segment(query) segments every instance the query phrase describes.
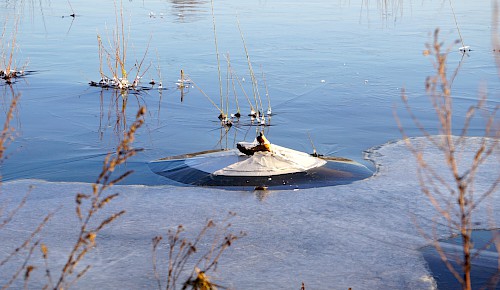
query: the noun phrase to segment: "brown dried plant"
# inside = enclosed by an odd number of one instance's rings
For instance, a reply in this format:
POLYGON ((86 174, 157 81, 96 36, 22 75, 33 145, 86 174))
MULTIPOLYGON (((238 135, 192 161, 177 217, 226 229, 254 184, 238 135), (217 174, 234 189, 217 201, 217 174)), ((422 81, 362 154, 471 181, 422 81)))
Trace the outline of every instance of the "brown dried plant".
MULTIPOLYGON (((23 242, 14 249, 3 249, 0 259, 0 271, 9 271, 6 269, 14 269, 9 280, 0 282, 0 289, 5 289, 11 287, 14 282, 24 274, 25 285, 27 285, 31 273, 34 269, 34 266, 29 264, 33 253, 40 243, 40 233, 43 228, 52 217, 54 213, 48 213, 42 220, 33 231, 29 232, 23 242)), ((0 134, 0 164, 2 164, 6 158, 6 151, 8 146, 14 139, 15 128, 12 127, 11 123, 14 117, 20 96, 20 94, 16 94, 11 86, 9 85, 12 96, 8 110, 6 112, 3 128, 0 134)), ((3 199, 3 193, 0 189, 0 232, 6 228, 15 218, 26 203, 31 191, 31 188, 23 197, 19 203, 12 205, 5 199, 3 199)), ((0 186, 2 181, 0 173, 0 186)))
POLYGON ((93 185, 91 194, 78 193, 76 196, 76 214, 80 223, 80 229, 75 243, 70 253, 66 262, 57 277, 53 277, 52 271, 49 269, 48 247, 42 243, 41 249, 46 266, 46 275, 48 282, 44 288, 61 289, 68 289, 84 275, 91 268, 90 264, 80 269, 78 266, 83 260, 87 253, 95 246, 96 238, 100 231, 126 212, 124 210, 114 213, 102 220, 95 217, 97 213, 102 211, 105 206, 119 195, 118 193, 108 194, 106 192, 109 188, 121 181, 133 172, 129 170, 117 177, 113 177, 113 173, 117 167, 125 163, 128 159, 136 154, 139 150, 132 148, 130 144, 134 141, 136 130, 140 128, 144 122, 143 117, 146 111, 144 107, 141 107, 136 115, 136 119, 127 132, 124 133, 123 139, 117 147, 113 154, 109 153, 104 160, 102 171, 93 185))
POLYGON ((439 40, 439 29, 435 29, 433 44, 427 44, 427 49, 423 55, 433 55, 436 75, 428 77, 426 81, 426 89, 438 120, 438 135, 432 135, 422 124, 412 110, 405 92, 402 93, 402 98, 408 113, 416 126, 425 137, 429 144, 438 149, 445 159, 445 166, 441 166, 437 169, 427 162, 424 156, 424 150, 407 136, 400 121, 396 116, 397 121, 409 149, 416 159, 417 167, 417 173, 421 191, 426 195, 440 217, 444 219, 451 232, 460 236, 462 243, 460 257, 454 257, 459 266, 455 266, 450 262, 454 259, 442 249, 435 235, 424 235, 432 241, 434 246, 448 269, 462 286, 462 289, 471 289, 471 262, 474 257, 473 250, 474 246, 471 238, 473 226, 472 218, 479 205, 496 192, 500 179, 500 175, 490 177, 491 183, 484 192, 476 192, 475 183, 478 172, 488 159, 498 157, 500 130, 496 117, 499 107, 487 108, 487 94, 482 92, 476 105, 470 107, 467 112, 463 126, 459 131, 454 131, 452 125, 454 113, 452 103, 453 99, 450 79, 447 74, 447 56, 451 49, 443 49, 444 44, 439 40), (466 160, 461 154, 472 121, 479 111, 485 121, 484 134, 480 139, 479 146, 475 151, 473 160, 466 160), (455 137, 454 132, 460 132, 455 137))
POLYGON ((110 87, 119 89, 125 92, 129 89, 138 89, 140 79, 145 75, 150 66, 143 70, 143 66, 149 49, 149 41, 141 61, 136 61, 130 71, 127 67, 127 61, 128 43, 129 35, 125 28, 122 0, 120 3, 120 7, 115 0, 115 18, 116 16, 115 28, 112 32, 112 37, 108 37, 108 45, 106 46, 103 42, 102 38, 99 34, 97 35, 99 59, 100 63, 99 70, 102 79, 98 82, 90 82, 91 86, 110 87), (131 71, 135 69, 136 70, 134 78, 132 81, 128 80, 131 71), (105 71, 103 67, 105 61, 108 71, 108 75, 105 71))
POLYGON ((222 226, 216 224, 213 220, 208 220, 193 242, 184 237, 183 238, 184 228, 181 224, 174 230, 167 231, 168 257, 167 273, 160 274, 158 270, 158 257, 161 256, 160 250, 163 239, 162 235, 156 236, 153 240, 153 271, 158 284, 158 289, 176 289, 180 282, 182 285, 181 289, 210 290, 220 288, 225 289, 222 286, 215 284, 207 274, 211 270, 215 271, 219 261, 224 251, 228 248, 237 240, 245 236, 244 231, 237 234, 229 232, 231 225, 228 220, 236 215, 230 212, 227 218, 221 222, 222 226))
POLYGON ((27 64, 27 62, 22 68, 18 68, 15 59, 15 55, 18 49, 17 44, 17 37, 19 21, 18 17, 14 22, 10 36, 8 36, 8 30, 7 32, 9 26, 8 19, 5 20, 1 35, 0 48, 0 79, 2 79, 8 84, 12 83, 14 79, 21 76, 25 74, 24 69, 27 64))

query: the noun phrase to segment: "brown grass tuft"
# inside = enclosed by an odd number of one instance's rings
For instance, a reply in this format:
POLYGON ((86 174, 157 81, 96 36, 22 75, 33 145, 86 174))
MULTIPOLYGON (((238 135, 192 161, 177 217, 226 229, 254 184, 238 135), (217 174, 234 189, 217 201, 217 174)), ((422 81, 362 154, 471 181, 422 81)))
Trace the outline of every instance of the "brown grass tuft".
POLYGON ((141 127, 144 121, 143 117, 146 112, 145 108, 141 107, 136 115, 136 119, 127 132, 124 133, 123 139, 117 147, 114 153, 109 153, 106 157, 103 163, 103 168, 96 181, 92 186, 92 194, 77 193, 75 198, 76 208, 76 214, 80 222, 80 229, 74 245, 68 256, 68 258, 57 278, 53 279, 53 274, 50 270, 48 263, 48 247, 42 244, 41 248, 45 262, 47 283, 45 287, 56 289, 67 289, 87 273, 91 266, 87 264, 81 271, 77 268, 88 252, 90 252, 95 245, 99 232, 126 212, 123 210, 109 215, 109 216, 101 220, 96 220, 95 215, 99 212, 110 202, 118 196, 118 194, 105 194, 108 189, 133 172, 129 170, 117 177, 113 177, 113 173, 117 167, 125 163, 127 159, 135 155, 139 151, 131 147, 131 144, 134 140, 136 131, 141 127))
POLYGON ((208 220, 193 242, 184 237, 184 227, 180 224, 175 231, 171 230, 167 231, 168 258, 167 273, 159 274, 159 264, 158 259, 160 248, 164 239, 162 235, 153 238, 153 271, 158 284, 158 289, 175 289, 181 282, 183 286, 182 290, 187 288, 203 290, 215 289, 223 287, 214 283, 207 273, 216 270, 219 261, 224 251, 232 245, 237 240, 245 236, 244 231, 237 234, 229 232, 231 225, 228 220, 236 215, 230 212, 227 218, 220 225, 212 220, 208 220), (205 245, 210 245, 207 250, 205 245))

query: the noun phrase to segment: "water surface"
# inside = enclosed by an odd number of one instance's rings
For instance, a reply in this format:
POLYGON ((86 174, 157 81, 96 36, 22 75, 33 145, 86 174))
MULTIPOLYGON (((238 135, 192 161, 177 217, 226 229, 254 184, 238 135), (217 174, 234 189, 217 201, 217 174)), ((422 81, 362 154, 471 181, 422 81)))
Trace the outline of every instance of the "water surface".
MULTIPOLYGON (((19 16, 16 61, 21 64, 29 60, 28 68, 37 72, 13 84, 14 93, 21 94, 16 140, 11 146, 11 160, 3 168, 3 179, 38 178, 56 181, 92 181, 100 167, 102 156, 113 148, 140 105, 147 106, 146 124, 139 134, 135 146, 147 149, 127 165, 138 172, 125 182, 137 184, 162 184, 144 167, 145 162, 162 157, 219 148, 232 148, 237 141, 253 141, 257 128, 253 126, 236 126, 227 132, 220 128, 217 117, 219 112, 199 90, 192 87, 186 90, 183 102, 175 84, 182 68, 215 103, 220 104, 220 98, 210 1, 127 1, 123 3, 124 26, 128 37, 128 68, 141 60, 150 44, 144 63, 151 66, 143 77, 143 84, 161 79, 168 89, 161 92, 154 90, 128 95, 124 117, 121 113, 124 99, 115 92, 88 86, 88 81, 100 79, 97 34, 107 43, 116 29, 114 4, 42 3, 4 2, 2 12, 12 20, 19 16)), ((401 137, 392 113, 396 106, 409 135, 420 135, 402 111, 401 89, 405 88, 411 103, 426 128, 435 133, 435 119, 424 90, 425 77, 433 73, 432 58, 421 55, 427 42, 431 42, 434 29, 440 27, 442 39, 449 45, 459 38, 450 7, 444 3, 417 3, 404 2, 384 5, 318 1, 308 3, 267 1, 216 1, 214 7, 223 80, 228 75, 223 54, 229 54, 234 71, 245 80, 246 91, 251 97, 252 91, 244 47, 238 27, 239 21, 255 74, 260 78, 260 92, 266 104, 264 75, 274 115, 270 127, 264 128, 271 142, 305 152, 313 152, 311 141, 319 153, 347 157, 363 163, 363 150, 401 137)), ((489 108, 498 104, 498 79, 494 65, 490 37, 491 4, 457 1, 455 9, 463 37, 473 51, 464 56, 457 51, 458 45, 452 46, 448 56, 450 74, 460 64, 454 83, 456 128, 460 128, 467 108, 474 103, 482 86, 491 93, 489 108)), ((249 112, 249 105, 239 91, 239 101, 242 113, 249 112)), ((472 124, 470 135, 481 134, 482 122, 472 124)), ((236 112, 234 97, 230 97, 230 112, 236 112)), ((11 96, 10 89, 4 86, 4 100, 11 96)), ((223 93, 225 97, 226 85, 223 81, 223 93)))

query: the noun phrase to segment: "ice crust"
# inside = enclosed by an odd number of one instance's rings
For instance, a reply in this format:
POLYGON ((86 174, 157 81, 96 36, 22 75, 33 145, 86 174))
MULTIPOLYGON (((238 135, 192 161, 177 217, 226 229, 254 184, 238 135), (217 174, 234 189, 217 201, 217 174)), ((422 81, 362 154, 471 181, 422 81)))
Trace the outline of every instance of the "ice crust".
MULTIPOLYGON (((232 289, 299 289, 302 281, 308 289, 435 289, 435 284, 418 249, 428 244, 418 231, 417 226, 429 233, 435 227, 432 219, 438 216, 425 196, 420 192, 414 159, 402 140, 368 150, 369 156, 377 163, 378 171, 374 177, 347 185, 313 189, 251 192, 223 190, 212 188, 165 186, 115 186, 110 192, 120 192, 120 196, 105 209, 108 214, 123 209, 128 213, 106 228, 97 239, 97 246, 86 261, 94 266, 73 289, 150 289, 158 288, 152 272, 151 256, 152 238, 180 224, 184 224, 188 234, 195 235, 209 218, 222 220, 230 210, 238 215, 231 221, 234 232, 245 231, 247 236, 237 241, 223 257, 214 278, 232 289)), ((0 230, 1 256, 20 243, 36 226, 42 216, 50 211, 57 212, 43 232, 42 239, 49 249, 49 254, 54 273, 59 269, 76 237, 78 225, 75 215, 75 193, 80 192, 91 193, 91 185, 82 183, 54 183, 35 180, 20 180, 3 183, 0 202, 8 201, 12 205, 21 198, 31 185, 35 186, 27 203, 8 227, 0 230)), ((487 210, 500 208, 500 195, 498 190, 474 213, 480 228, 486 228, 491 221, 500 224, 500 214, 489 215, 487 210)), ((499 172, 498 154, 493 156, 481 170, 475 188, 478 193, 486 189, 499 172)), ((426 146, 425 159, 436 168, 442 167, 442 157, 436 149, 426 146)), ((32 280, 31 288, 39 288, 35 281, 44 281, 40 253, 36 250, 33 261, 38 267, 32 280)), ((461 157, 465 160, 472 158, 473 150, 478 144, 479 138, 468 138, 461 157)), ((439 237, 446 237, 450 234, 446 227, 440 226, 435 229, 439 237)), ((0 271, 0 280, 5 281, 10 271, 0 271)), ((423 138, 415 139, 424 144, 423 138)))

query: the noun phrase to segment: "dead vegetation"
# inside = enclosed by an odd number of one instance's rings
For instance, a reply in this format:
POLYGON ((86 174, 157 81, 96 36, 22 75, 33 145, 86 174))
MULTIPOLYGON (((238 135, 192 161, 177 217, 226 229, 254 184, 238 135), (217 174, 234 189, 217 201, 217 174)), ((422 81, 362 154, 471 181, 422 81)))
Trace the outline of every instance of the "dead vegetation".
POLYGON ((16 55, 18 51, 17 40, 17 36, 19 24, 19 18, 15 19, 13 24, 9 23, 9 19, 7 18, 4 23, 1 35, 0 48, 0 79, 4 80, 8 84, 14 83, 15 79, 21 77, 25 75, 25 68, 28 64, 26 63, 22 66, 19 65, 16 60, 16 55))
MULTIPOLYGON (((473 217, 479 206, 486 201, 498 188, 500 180, 500 174, 491 177, 490 186, 480 193, 475 187, 476 179, 480 170, 490 158, 498 157, 500 130, 496 116, 499 109, 498 105, 488 105, 486 92, 480 95, 476 104, 468 109, 463 126, 458 130, 453 127, 454 120, 453 97, 450 78, 447 73, 447 57, 452 47, 446 48, 439 38, 439 29, 435 30, 433 43, 427 45, 427 49, 423 54, 433 56, 433 62, 436 74, 427 78, 426 83, 426 90, 438 121, 438 135, 431 134, 424 126, 413 112, 405 91, 402 96, 406 109, 414 123, 431 146, 438 149, 442 155, 445 163, 438 168, 430 165, 425 157, 425 150, 408 137, 398 119, 398 124, 410 150, 416 159, 418 177, 421 191, 426 195, 440 217, 436 219, 436 224, 443 223, 447 225, 451 235, 459 235, 461 239, 461 257, 451 257, 444 252, 435 234, 424 234, 433 244, 448 269, 462 286, 462 289, 471 289, 471 262, 478 252, 474 251, 474 245, 471 239, 473 227, 473 217), (475 151, 472 160, 466 160, 462 155, 469 132, 471 123, 479 114, 485 124, 484 135, 480 137, 479 146, 475 151), (457 261, 458 268, 453 265, 451 261, 457 261)), ((496 244, 493 239, 490 244, 496 244)))
MULTIPOLYGON (((35 268, 29 264, 33 255, 40 244, 41 239, 40 234, 43 228, 52 217, 54 213, 49 213, 43 218, 33 230, 29 232, 27 236, 22 243, 13 249, 3 248, 0 257, 0 271, 9 271, 10 279, 6 281, 1 281, 0 285, 1 289, 5 289, 11 287, 14 282, 24 276, 25 286, 29 280, 30 274, 35 268)), ((14 135, 15 129, 11 123, 14 117, 18 103, 20 98, 20 94, 16 94, 10 85, 12 95, 8 109, 6 112, 2 131, 0 135, 0 165, 6 160, 6 151, 8 146, 14 139, 14 135)), ((0 233, 4 232, 7 227, 16 217, 20 211, 25 205, 30 195, 30 189, 17 204, 13 204, 4 196, 3 192, 0 188, 0 233)), ((1 171, 0 173, 0 185, 1 187, 1 171)))
MULTIPOLYGON (((28 236, 23 243, 12 250, 7 250, 7 254, 0 256, 0 269, 6 268, 9 263, 15 263, 7 268, 14 269, 10 279, 2 285, 2 289, 10 288, 19 279, 24 279, 25 289, 29 284, 30 275, 37 269, 31 262, 36 249, 40 249, 45 265, 45 276, 47 280, 44 289, 69 289, 90 270, 91 264, 79 268, 85 257, 95 247, 97 237, 101 230, 126 212, 123 210, 110 214, 106 218, 95 217, 104 211, 105 206, 120 195, 118 193, 108 194, 109 189, 132 173, 132 171, 127 171, 117 177, 113 175, 117 168, 122 165, 131 157, 135 155, 138 151, 131 146, 135 138, 135 133, 142 126, 145 110, 144 106, 138 112, 135 120, 128 130, 114 152, 108 154, 103 163, 103 168, 96 181, 92 186, 91 194, 77 193, 75 197, 76 207, 76 214, 80 223, 76 240, 68 256, 67 260, 60 271, 54 271, 54 265, 50 265, 50 246, 44 243, 41 234, 43 228, 54 215, 54 212, 49 213, 28 236)), ((7 204, 0 203, 0 231, 16 217, 25 204, 29 196, 29 192, 17 205, 12 206, 10 210, 7 204)), ((0 156, 4 156, 6 145, 10 138, 13 130, 10 126, 14 109, 17 103, 18 97, 15 97, 11 104, 0 140, 0 156)))
MULTIPOLYGON (((118 5, 115 0, 115 27, 107 38, 107 42, 103 40, 100 34, 97 35, 99 59, 99 71, 101 78, 99 81, 90 81, 90 86, 105 88, 110 88, 119 90, 124 94, 130 90, 138 90, 150 88, 140 86, 140 81, 151 65, 151 63, 145 67, 145 61, 149 48, 149 42, 147 45, 143 56, 141 60, 136 62, 131 66, 127 60, 128 55, 129 32, 125 27, 125 22, 122 2, 118 5), (130 76, 134 76, 131 81, 130 76)), ((153 87, 156 83, 153 81, 149 83, 153 87)), ((158 84, 161 90, 161 81, 158 84)))
POLYGON ((211 271, 216 271, 219 260, 224 252, 228 248, 237 240, 245 236, 245 232, 240 232, 236 234, 229 231, 231 225, 228 220, 236 215, 233 213, 229 213, 228 217, 219 223, 209 220, 193 240, 185 236, 185 229, 181 224, 174 230, 168 230, 166 237, 167 248, 163 249, 163 244, 164 236, 160 235, 153 238, 153 269, 155 277, 157 281, 158 289, 176 289, 182 284, 182 289, 205 290, 211 290, 224 287, 215 283, 213 278, 207 274, 211 271), (159 258, 163 256, 163 251, 168 251, 168 261, 161 262, 159 258), (167 269, 166 273, 158 269, 167 269))
POLYGON ((102 170, 93 186, 91 194, 81 193, 77 193, 75 198, 76 206, 76 214, 80 223, 79 227, 80 229, 77 238, 65 264, 59 274, 55 276, 49 266, 48 247, 44 244, 41 245, 44 260, 46 261, 46 274, 48 282, 46 287, 54 289, 68 289, 75 283, 90 269, 91 265, 86 265, 83 269, 76 267, 83 261, 86 254, 92 250, 96 243, 96 239, 100 231, 126 212, 124 210, 108 215, 108 217, 102 220, 95 217, 97 213, 103 211, 104 207, 114 199, 118 197, 118 193, 109 194, 107 191, 114 185, 118 183, 133 172, 129 170, 117 177, 112 176, 116 168, 126 162, 130 157, 134 156, 138 151, 131 146, 135 138, 136 131, 141 127, 144 122, 143 117, 146 111, 144 107, 141 107, 136 115, 136 119, 129 129, 124 135, 123 139, 113 153, 108 153, 104 161, 102 170))

